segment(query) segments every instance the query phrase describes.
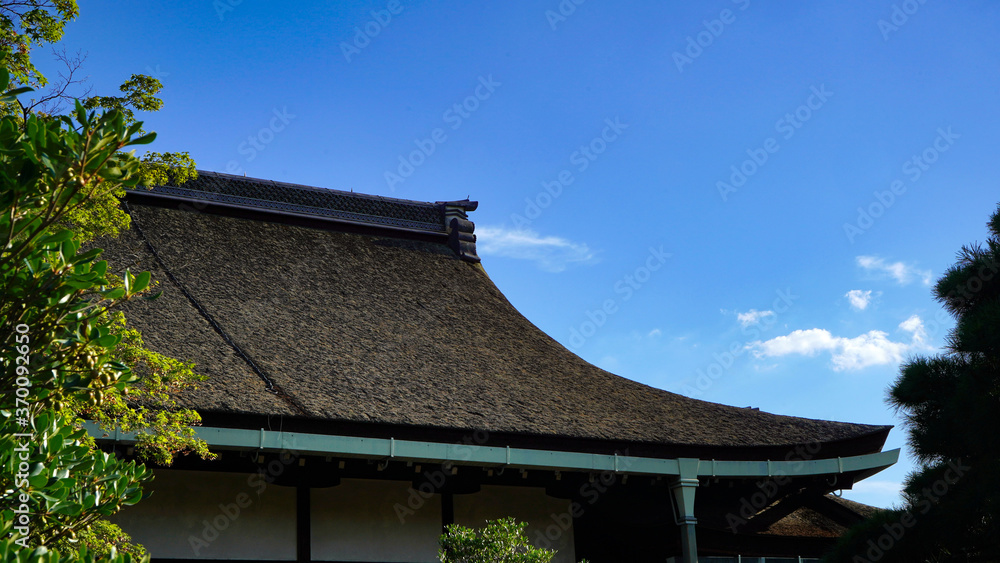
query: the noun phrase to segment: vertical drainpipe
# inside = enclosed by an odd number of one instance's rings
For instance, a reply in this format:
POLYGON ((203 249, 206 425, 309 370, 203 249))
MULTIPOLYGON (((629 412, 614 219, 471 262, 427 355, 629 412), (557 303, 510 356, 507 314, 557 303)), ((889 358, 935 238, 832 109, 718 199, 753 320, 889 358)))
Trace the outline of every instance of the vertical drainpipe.
POLYGON ((697 551, 696 528, 697 520, 694 515, 695 493, 699 483, 698 476, 699 460, 690 458, 679 458, 678 463, 681 474, 671 482, 670 487, 671 494, 674 504, 675 521, 681 527, 682 563, 698 563, 697 551))

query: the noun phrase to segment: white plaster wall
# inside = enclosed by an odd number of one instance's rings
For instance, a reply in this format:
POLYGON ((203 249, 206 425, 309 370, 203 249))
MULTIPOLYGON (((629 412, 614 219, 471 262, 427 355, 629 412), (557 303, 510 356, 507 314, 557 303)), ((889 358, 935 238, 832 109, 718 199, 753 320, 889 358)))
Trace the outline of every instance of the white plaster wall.
POLYGON ((410 563, 437 562, 437 542, 442 530, 441 497, 435 494, 426 499, 417 497, 411 502, 411 482, 358 479, 345 479, 336 487, 315 489, 311 490, 311 549, 313 561, 368 561, 410 563))
POLYGON ((477 527, 484 525, 487 520, 493 520, 504 517, 514 517, 519 521, 528 523, 527 536, 536 547, 559 550, 553 560, 554 563, 575 563, 574 537, 569 500, 562 500, 547 496, 543 488, 531 487, 490 486, 484 485, 479 492, 467 495, 454 495, 455 522, 464 526, 477 527))
POLYGON ((295 560, 296 554, 295 489, 265 483, 255 474, 170 470, 155 470, 155 480, 146 488, 154 494, 134 506, 123 509, 113 519, 155 558, 202 559, 250 559, 295 560))

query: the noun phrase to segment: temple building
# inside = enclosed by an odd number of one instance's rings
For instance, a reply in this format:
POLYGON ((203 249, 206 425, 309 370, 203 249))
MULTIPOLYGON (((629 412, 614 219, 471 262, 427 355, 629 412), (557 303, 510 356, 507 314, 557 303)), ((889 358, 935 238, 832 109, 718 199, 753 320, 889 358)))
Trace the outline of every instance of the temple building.
MULTIPOLYGON (((182 404, 202 413, 198 433, 220 457, 212 462, 181 457, 171 468, 156 468, 151 497, 121 512, 116 520, 159 561, 254 561, 437 562, 437 541, 445 524, 477 525, 507 515, 529 523, 529 537, 538 546, 556 549, 558 563, 674 561, 805 561, 819 556, 841 532, 864 515, 865 508, 830 495, 895 464, 899 450, 882 451, 890 427, 798 418, 700 401, 631 381, 585 362, 521 316, 492 282, 476 253, 473 201, 415 202, 200 171, 197 181, 129 192, 124 203, 134 223, 120 238, 101 242, 114 269, 150 270, 163 293, 158 300, 129 302, 125 313, 152 349, 193 363, 209 380, 181 397, 182 404)), ((99 435, 107 446, 127 453, 132 435, 99 435)))

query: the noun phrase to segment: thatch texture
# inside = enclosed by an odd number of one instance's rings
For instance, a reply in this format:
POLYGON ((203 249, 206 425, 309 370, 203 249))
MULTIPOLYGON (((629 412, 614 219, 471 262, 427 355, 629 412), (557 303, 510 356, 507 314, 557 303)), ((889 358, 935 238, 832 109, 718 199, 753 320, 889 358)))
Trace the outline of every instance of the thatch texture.
POLYGON ((785 517, 772 524, 761 533, 768 535, 799 537, 816 537, 839 538, 853 525, 876 514, 880 509, 850 500, 829 495, 822 497, 842 509, 835 515, 823 512, 822 507, 801 507, 795 510, 785 517))

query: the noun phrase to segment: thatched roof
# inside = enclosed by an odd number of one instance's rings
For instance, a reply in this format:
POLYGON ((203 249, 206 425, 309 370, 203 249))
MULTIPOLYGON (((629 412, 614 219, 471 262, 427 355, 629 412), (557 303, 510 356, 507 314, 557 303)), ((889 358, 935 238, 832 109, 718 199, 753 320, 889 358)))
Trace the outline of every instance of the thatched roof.
POLYGON ((342 427, 471 430, 539 437, 720 448, 714 457, 725 460, 727 448, 777 447, 818 441, 855 446, 820 451, 820 457, 879 451, 889 427, 842 423, 782 416, 695 400, 628 380, 587 363, 537 328, 507 301, 476 260, 464 211, 476 208, 473 202, 429 204, 335 192, 329 201, 319 201, 315 189, 202 172, 201 178, 178 189, 128 194, 133 228, 117 240, 100 241, 114 267, 151 270, 164 293, 159 300, 129 304, 127 314, 152 349, 191 361, 211 379, 183 400, 206 415, 226 418, 281 415, 286 420, 313 421, 332 434, 342 427), (421 211, 425 229, 406 216, 404 226, 385 219, 365 219, 373 205, 346 218, 336 208, 357 203, 353 198, 368 198, 398 214, 421 211), (277 199, 300 201, 307 194, 313 202, 300 208, 267 208, 277 199), (463 232, 464 260, 458 254, 445 221, 463 232), (264 184, 263 202, 245 197, 264 184), (220 204, 221 190, 238 193, 220 204), (444 225, 435 231, 434 216, 444 225))
POLYGON ((799 507, 783 518, 767 527, 762 533, 768 535, 799 537, 820 537, 839 538, 852 526, 878 513, 881 509, 832 495, 825 495, 809 506, 799 507))

